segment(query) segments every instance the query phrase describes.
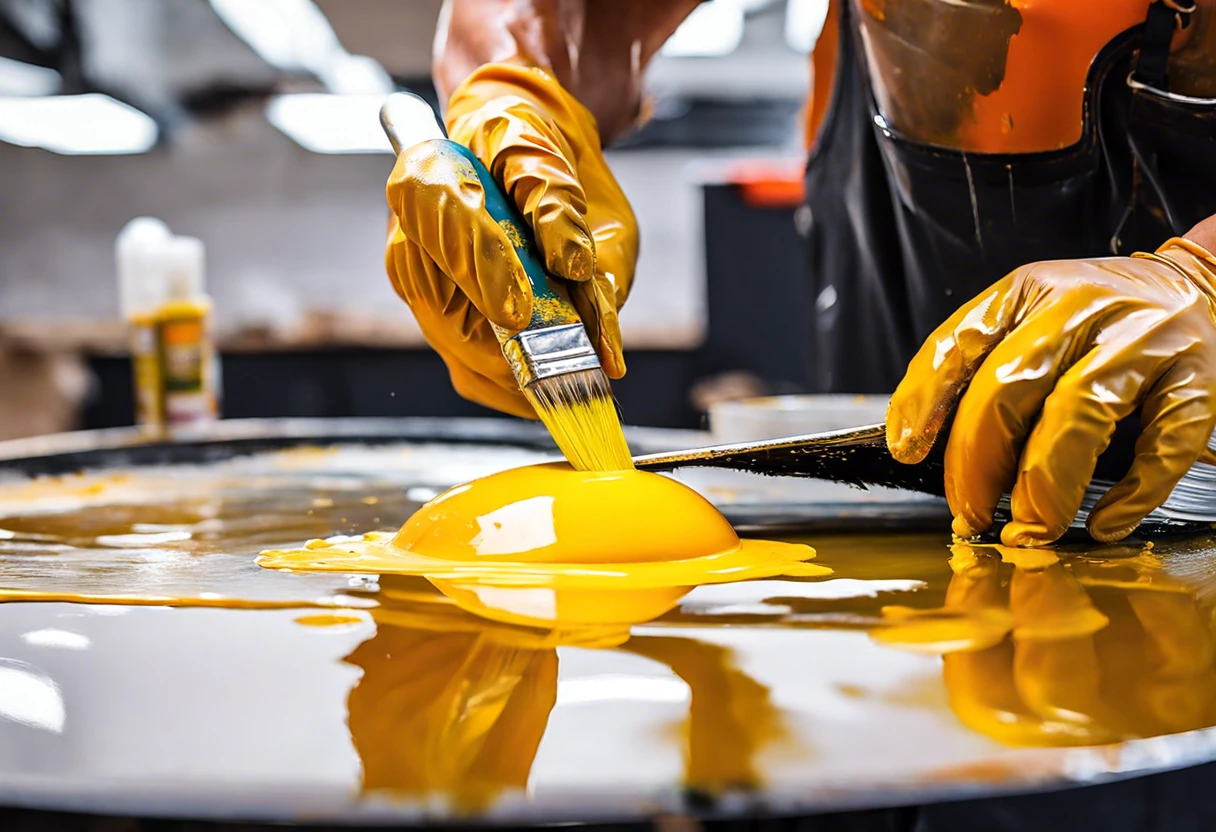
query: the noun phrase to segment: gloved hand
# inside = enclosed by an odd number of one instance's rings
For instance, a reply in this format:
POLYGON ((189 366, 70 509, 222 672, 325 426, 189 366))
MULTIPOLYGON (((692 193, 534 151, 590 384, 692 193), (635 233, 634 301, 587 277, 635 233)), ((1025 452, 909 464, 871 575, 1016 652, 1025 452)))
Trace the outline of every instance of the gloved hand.
MULTIPOLYGON (((470 148, 500 183, 533 230, 539 254, 551 275, 563 279, 609 378, 620 378, 625 371, 617 313, 632 285, 638 247, 637 227, 631 207, 603 159, 595 118, 549 74, 541 69, 494 63, 475 70, 452 94, 446 117, 450 138, 470 148)), ((465 398, 511 414, 536 418, 511 373, 490 322, 515 334, 531 320, 532 297, 528 282, 504 232, 483 210, 484 196, 479 184, 436 162, 433 149, 424 143, 401 154, 385 189, 392 214, 385 264, 397 293, 409 304, 425 336, 448 365, 454 387, 465 398)))
POLYGON ((1097 505, 1087 521, 1090 534, 1099 541, 1115 541, 1128 535, 1149 511, 1160 505, 1204 450, 1216 422, 1216 257, 1194 242, 1174 237, 1153 254, 1089 260, 1040 262, 1019 268, 960 309, 926 340, 892 398, 887 419, 887 444, 897 460, 912 463, 923 459, 957 401, 957 411, 947 444, 945 484, 955 534, 966 539, 990 528, 998 497, 1011 490, 1013 520, 1002 530, 1002 541, 1009 546, 1047 545, 1063 534, 1075 516, 1098 457, 1110 441, 1115 423, 1141 407, 1142 428, 1132 469, 1097 505))

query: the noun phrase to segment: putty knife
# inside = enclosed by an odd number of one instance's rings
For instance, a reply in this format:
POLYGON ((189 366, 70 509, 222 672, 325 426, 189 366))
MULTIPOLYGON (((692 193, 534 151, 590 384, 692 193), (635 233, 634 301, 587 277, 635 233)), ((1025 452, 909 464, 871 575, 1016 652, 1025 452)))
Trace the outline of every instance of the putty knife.
POLYGON ((921 464, 910 465, 897 462, 887 450, 884 425, 879 424, 849 429, 754 442, 715 446, 635 457, 637 469, 657 472, 692 467, 707 467, 740 470, 771 476, 796 476, 840 482, 864 488, 868 486, 884 486, 944 497, 943 454, 940 447, 935 447, 921 464))

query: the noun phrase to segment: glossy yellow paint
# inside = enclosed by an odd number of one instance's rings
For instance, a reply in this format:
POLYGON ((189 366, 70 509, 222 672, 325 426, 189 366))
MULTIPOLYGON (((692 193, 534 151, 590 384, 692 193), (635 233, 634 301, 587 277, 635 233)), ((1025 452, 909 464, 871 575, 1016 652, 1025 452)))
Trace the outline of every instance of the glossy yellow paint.
POLYGON ((828 568, 808 563, 816 554, 808 545, 741 539, 721 514, 699 494, 674 480, 642 471, 578 472, 563 462, 508 470, 450 489, 421 507, 394 536, 378 533, 309 541, 302 549, 265 551, 257 561, 263 567, 301 571, 331 571, 424 576, 468 610, 499 620, 533 624, 625 624, 648 620, 672 608, 693 586, 783 575, 816 576, 831 574, 828 568))

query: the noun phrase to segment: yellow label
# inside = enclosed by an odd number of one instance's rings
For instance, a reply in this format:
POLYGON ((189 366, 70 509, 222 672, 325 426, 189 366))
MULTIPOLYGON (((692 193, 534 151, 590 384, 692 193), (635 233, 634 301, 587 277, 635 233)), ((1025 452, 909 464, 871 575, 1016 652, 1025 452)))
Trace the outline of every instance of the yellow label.
POLYGON ((134 390, 136 425, 147 428, 158 428, 164 424, 163 399, 161 384, 160 358, 157 343, 156 324, 150 319, 132 320, 131 337, 131 354, 134 390))
POLYGON ((156 429, 167 427, 196 425, 212 421, 218 417, 218 398, 216 394, 216 358, 208 333, 207 319, 210 308, 207 302, 175 302, 164 307, 156 314, 132 320, 132 357, 138 425, 156 429))

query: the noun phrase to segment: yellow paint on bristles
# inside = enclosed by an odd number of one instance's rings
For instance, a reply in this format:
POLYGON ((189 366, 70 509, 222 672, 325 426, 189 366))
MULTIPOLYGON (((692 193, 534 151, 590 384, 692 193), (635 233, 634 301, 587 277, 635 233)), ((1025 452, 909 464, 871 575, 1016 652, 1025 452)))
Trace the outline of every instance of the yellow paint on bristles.
POLYGON ((527 386, 523 392, 573 468, 585 471, 606 471, 629 470, 634 468, 608 381, 602 370, 587 370, 540 379, 527 386))

